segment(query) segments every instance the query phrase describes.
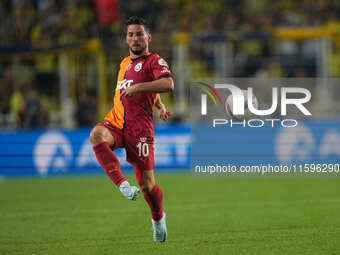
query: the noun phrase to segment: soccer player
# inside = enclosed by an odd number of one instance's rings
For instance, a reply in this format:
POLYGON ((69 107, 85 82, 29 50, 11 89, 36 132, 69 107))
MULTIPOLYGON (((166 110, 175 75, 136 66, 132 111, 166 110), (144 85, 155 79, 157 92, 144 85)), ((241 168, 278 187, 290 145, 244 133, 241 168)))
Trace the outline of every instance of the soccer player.
POLYGON ((96 156, 99 163, 124 196, 131 200, 135 200, 140 192, 139 188, 130 185, 122 174, 119 161, 112 151, 123 146, 127 152, 126 160, 133 165, 137 181, 141 189, 145 199, 150 208, 152 216, 153 236, 155 242, 164 242, 167 236, 166 221, 166 215, 163 211, 163 192, 155 180, 154 173, 154 140, 153 115, 153 106, 155 106, 160 117, 165 120, 172 114, 167 111, 158 93, 165 92, 170 92, 174 90, 174 83, 167 62, 155 53, 149 52, 149 44, 152 38, 147 23, 144 19, 135 16, 128 19, 126 25, 126 42, 129 48, 129 56, 123 59, 121 63, 114 98, 114 106, 105 117, 105 121, 96 125, 91 131, 90 138, 96 156))

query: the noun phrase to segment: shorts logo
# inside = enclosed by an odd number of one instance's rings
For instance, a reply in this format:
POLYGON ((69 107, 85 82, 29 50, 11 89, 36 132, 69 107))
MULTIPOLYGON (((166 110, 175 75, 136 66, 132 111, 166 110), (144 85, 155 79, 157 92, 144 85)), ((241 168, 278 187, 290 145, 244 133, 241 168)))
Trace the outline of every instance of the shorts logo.
POLYGON ((141 142, 146 142, 147 141, 147 137, 140 137, 141 142))
POLYGON ((158 64, 162 66, 168 67, 168 66, 165 60, 161 58, 158 60, 158 64))
POLYGON ((134 68, 135 72, 139 72, 140 71, 142 67, 142 63, 140 63, 136 64, 136 66, 134 68))

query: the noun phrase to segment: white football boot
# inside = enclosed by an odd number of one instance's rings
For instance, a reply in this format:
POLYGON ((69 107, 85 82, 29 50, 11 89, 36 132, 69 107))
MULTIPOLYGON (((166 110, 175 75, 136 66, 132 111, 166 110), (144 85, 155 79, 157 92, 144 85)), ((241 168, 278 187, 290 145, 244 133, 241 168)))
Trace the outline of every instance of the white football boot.
POLYGON ((140 189, 139 188, 135 186, 131 186, 128 181, 124 181, 119 187, 119 189, 125 197, 126 197, 130 200, 136 200, 139 193, 140 193, 140 189))
POLYGON ((152 225, 154 233, 153 232, 153 237, 155 242, 165 242, 167 237, 166 219, 166 215, 164 211, 163 213, 163 216, 161 220, 159 221, 154 221, 152 218, 152 225))

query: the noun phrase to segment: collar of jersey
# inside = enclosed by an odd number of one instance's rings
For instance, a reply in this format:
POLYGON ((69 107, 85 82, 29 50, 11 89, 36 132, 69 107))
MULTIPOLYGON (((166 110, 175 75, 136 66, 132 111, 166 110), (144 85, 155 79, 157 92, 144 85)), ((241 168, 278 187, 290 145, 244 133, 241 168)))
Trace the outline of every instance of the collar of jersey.
POLYGON ((144 58, 152 54, 150 53, 152 52, 146 52, 145 54, 139 57, 135 58, 131 58, 132 63, 133 62, 142 58, 144 58))

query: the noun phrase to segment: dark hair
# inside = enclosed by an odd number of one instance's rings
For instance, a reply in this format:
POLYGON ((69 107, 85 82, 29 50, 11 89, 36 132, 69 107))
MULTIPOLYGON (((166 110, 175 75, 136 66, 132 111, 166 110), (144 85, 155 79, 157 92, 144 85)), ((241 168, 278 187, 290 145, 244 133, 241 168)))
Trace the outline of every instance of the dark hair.
POLYGON ((128 18, 126 22, 126 27, 130 25, 136 24, 139 25, 143 25, 145 29, 148 33, 150 32, 150 28, 148 22, 144 19, 140 17, 134 16, 132 16, 128 18))

